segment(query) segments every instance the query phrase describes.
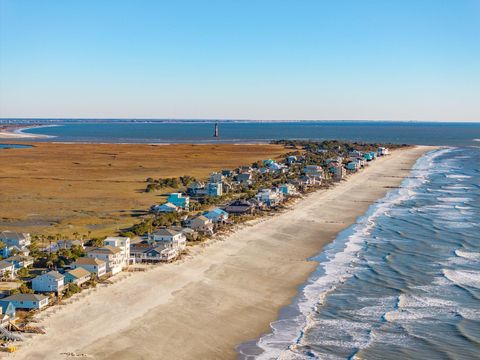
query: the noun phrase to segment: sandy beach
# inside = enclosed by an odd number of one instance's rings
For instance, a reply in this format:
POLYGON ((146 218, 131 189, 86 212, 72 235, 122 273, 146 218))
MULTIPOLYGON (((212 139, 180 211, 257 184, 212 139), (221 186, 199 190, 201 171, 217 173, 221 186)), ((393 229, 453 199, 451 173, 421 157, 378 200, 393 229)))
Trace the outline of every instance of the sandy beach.
POLYGON ((15 126, 3 126, 1 127, 0 128, 0 139, 21 139, 25 140, 37 138, 48 138, 50 137, 46 135, 36 134, 30 134, 22 131, 27 130, 31 128, 37 127, 39 126, 32 126, 24 127, 26 126, 21 127, 15 126))
POLYGON ((418 147, 395 151, 391 156, 378 159, 367 168, 331 189, 313 193, 282 214, 260 220, 241 229, 222 241, 213 242, 203 247, 190 248, 190 256, 179 262, 155 267, 148 271, 121 275, 113 285, 105 286, 73 298, 72 304, 52 308, 41 314, 39 325, 45 326, 48 334, 33 337, 23 344, 21 350, 8 358, 21 359, 65 359, 70 357, 64 353, 85 354, 94 359, 232 359, 236 357, 235 346, 242 342, 254 339, 269 329, 270 322, 275 320, 280 309, 292 300, 298 286, 304 282, 318 264, 307 259, 321 251, 322 247, 333 240, 338 232, 352 224, 373 202, 401 183, 418 157, 432 148, 418 147))

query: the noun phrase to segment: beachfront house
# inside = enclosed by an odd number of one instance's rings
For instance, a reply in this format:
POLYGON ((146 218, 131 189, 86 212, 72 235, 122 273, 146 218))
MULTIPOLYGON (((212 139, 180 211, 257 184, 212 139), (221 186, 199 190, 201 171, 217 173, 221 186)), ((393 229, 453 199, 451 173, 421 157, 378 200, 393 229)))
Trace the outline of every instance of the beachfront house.
POLYGON ((385 156, 390 154, 389 149, 390 148, 382 147, 378 147, 377 151, 377 155, 380 156, 385 156))
POLYGON ((317 181, 321 181, 321 180, 323 177, 323 169, 321 166, 315 165, 306 165, 303 170, 304 175, 308 176, 317 180, 317 181))
POLYGON ((294 185, 292 184, 286 183, 288 184, 282 184, 278 186, 279 191, 285 196, 293 196, 298 194, 298 192, 294 185))
POLYGON ((40 310, 48 305, 49 297, 41 294, 23 294, 19 293, 0 299, 0 303, 3 310, 4 306, 8 306, 8 303, 12 303, 15 309, 40 310))
POLYGON ((188 210, 189 206, 189 202, 190 200, 189 196, 186 196, 181 193, 171 193, 167 200, 167 203, 170 203, 181 209, 186 210, 188 210))
POLYGON ((171 244, 174 248, 178 250, 178 252, 182 252, 186 247, 186 237, 184 233, 180 230, 165 228, 160 228, 151 234, 149 239, 149 243, 155 242, 156 244, 163 243, 167 243, 171 244))
POLYGON ((165 242, 161 242, 155 246, 151 247, 146 251, 142 261, 153 262, 168 262, 174 260, 180 253, 178 248, 169 243, 165 242))
POLYGON ((80 286, 85 283, 89 281, 91 277, 91 273, 87 270, 81 267, 76 268, 68 271, 64 274, 65 278, 65 282, 68 284, 72 283, 77 285, 80 286))
POLYGON ((355 172, 359 170, 360 166, 360 163, 356 161, 352 161, 348 163, 347 162, 346 168, 351 171, 355 172))
POLYGON ((111 273, 112 276, 122 271, 124 264, 124 258, 122 254, 122 249, 112 246, 107 245, 102 247, 93 249, 87 252, 87 257, 92 258, 100 259, 106 263, 106 270, 111 273))
POLYGON ((60 293, 64 288, 64 276, 57 271, 50 271, 50 272, 40 275, 32 279, 32 290, 39 292, 53 292, 60 293))
POLYGON ((109 246, 116 247, 121 249, 122 263, 122 268, 124 268, 128 267, 130 258, 130 244, 131 242, 129 237, 107 237, 104 241, 104 245, 109 246))
POLYGON ((229 216, 228 212, 225 211, 219 208, 215 208, 215 209, 208 211, 203 214, 206 218, 210 219, 213 223, 223 223, 228 220, 228 216, 229 216))
POLYGON ((262 189, 257 193, 255 197, 256 199, 269 207, 275 207, 279 205, 280 205, 283 200, 283 194, 279 189, 275 188, 273 189, 262 189))
POLYGON ((28 246, 32 245, 31 244, 31 238, 30 234, 26 233, 20 233, 12 231, 4 231, 0 233, 0 241, 6 245, 0 250, 0 255, 4 258, 9 256, 15 253, 24 255, 29 256, 29 251, 28 246))
POLYGON ((192 229, 197 232, 209 235, 213 235, 213 228, 214 226, 212 220, 203 215, 202 215, 189 219, 185 222, 185 226, 192 229))
POLYGON ((80 257, 70 266, 74 269, 78 268, 82 268, 94 274, 100 278, 106 274, 107 270, 106 262, 97 258, 91 257, 80 257))
POLYGON ((180 253, 178 249, 170 242, 165 242, 158 242, 160 243, 153 242, 150 244, 146 242, 137 243, 132 246, 132 255, 137 263, 148 262, 146 263, 159 262, 167 262, 172 260, 176 258, 180 253))
POLYGON ((151 211, 155 212, 156 213, 171 213, 178 212, 180 208, 171 203, 168 202, 160 205, 156 205, 152 206, 151 211))
POLYGON ((363 154, 363 158, 367 161, 372 161, 374 158, 375 157, 371 154, 373 153, 367 152, 363 154))
POLYGON ((253 214, 255 211, 255 205, 248 201, 239 199, 232 202, 226 206, 224 210, 228 213, 234 215, 244 215, 253 214))
POLYGON ((328 168, 330 173, 332 173, 334 181, 341 181, 346 175, 346 170, 343 165, 342 163, 336 162, 331 162, 328 168))
POLYGON ((13 263, 4 260, 0 260, 0 278, 3 279, 14 279, 16 274, 15 267, 13 263))

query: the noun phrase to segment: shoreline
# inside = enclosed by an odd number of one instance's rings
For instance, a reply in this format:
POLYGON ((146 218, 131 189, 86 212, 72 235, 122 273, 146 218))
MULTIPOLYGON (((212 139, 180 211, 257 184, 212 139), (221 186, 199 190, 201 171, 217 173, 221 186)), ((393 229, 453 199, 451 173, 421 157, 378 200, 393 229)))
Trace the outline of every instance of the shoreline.
POLYGON ((225 238, 191 249, 192 255, 180 262, 156 267, 144 273, 135 274, 107 287, 98 288, 85 296, 74 297, 68 306, 53 308, 38 325, 47 327, 47 335, 33 337, 12 358, 64 359, 66 352, 84 353, 96 359, 113 358, 118 359, 153 358, 160 353, 169 358, 181 359, 200 358, 236 358, 235 346, 256 338, 269 331, 270 323, 278 318, 278 312, 292 301, 298 289, 317 267, 319 263, 308 259, 320 253, 325 245, 331 243, 340 231, 350 226, 373 203, 403 181, 418 158, 434 147, 414 147, 393 152, 391 156, 379 159, 364 170, 332 188, 312 193, 296 203, 287 211, 272 217, 267 217, 245 225, 225 238), (79 320, 79 313, 88 315, 79 320), (52 354, 52 348, 58 353, 52 354))
POLYGON ((37 138, 45 139, 54 138, 54 136, 45 135, 39 134, 35 134, 25 133, 24 131, 29 129, 56 126, 58 125, 43 125, 21 126, 12 125, 10 126, 8 125, 0 127, 0 139, 8 139, 6 140, 13 139, 39 139, 37 138))

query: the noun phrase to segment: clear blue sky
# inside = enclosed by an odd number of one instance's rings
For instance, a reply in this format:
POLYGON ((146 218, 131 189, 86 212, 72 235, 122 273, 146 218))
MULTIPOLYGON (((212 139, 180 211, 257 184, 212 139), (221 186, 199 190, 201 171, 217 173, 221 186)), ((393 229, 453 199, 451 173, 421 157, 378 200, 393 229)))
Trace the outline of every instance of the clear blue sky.
POLYGON ((480 0, 225 0, 172 0, 168 1, 126 0, 0 0, 0 117, 70 117, 280 119, 331 119, 480 120, 480 0))

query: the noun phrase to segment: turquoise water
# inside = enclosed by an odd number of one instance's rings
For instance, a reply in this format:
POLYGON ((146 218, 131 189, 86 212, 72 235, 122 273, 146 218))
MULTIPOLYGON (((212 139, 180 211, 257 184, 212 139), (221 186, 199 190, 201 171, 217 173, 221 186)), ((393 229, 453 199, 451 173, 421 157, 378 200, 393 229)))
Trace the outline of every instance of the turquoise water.
POLYGON ((274 139, 309 139, 316 140, 335 139, 351 141, 403 143, 412 144, 466 146, 480 144, 480 123, 450 123, 349 121, 258 122, 219 122, 219 138, 213 138, 214 122, 112 122, 79 122, 67 123, 55 122, 63 125, 29 129, 24 132, 53 136, 55 139, 36 139, 40 141, 86 142, 129 143, 222 143, 267 142, 274 139))
POLYGON ((418 160, 410 177, 403 182, 400 189, 391 192, 371 207, 366 215, 345 231, 316 258, 321 261, 318 269, 301 289, 293 304, 284 310, 281 317, 273 323, 271 332, 254 341, 239 347, 240 359, 393 359, 454 359, 463 360, 480 359, 480 149, 472 147, 443 149, 429 153, 418 160))

